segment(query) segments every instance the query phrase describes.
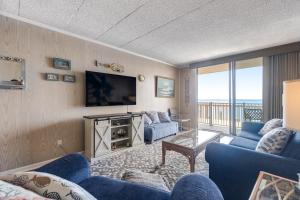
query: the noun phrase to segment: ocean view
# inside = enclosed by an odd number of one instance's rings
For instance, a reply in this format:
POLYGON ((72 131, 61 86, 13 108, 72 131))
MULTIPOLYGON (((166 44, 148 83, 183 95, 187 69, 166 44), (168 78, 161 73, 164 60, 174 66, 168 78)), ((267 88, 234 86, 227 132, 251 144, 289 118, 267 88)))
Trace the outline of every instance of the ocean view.
MULTIPOLYGON (((255 104, 262 104, 262 99, 238 99, 237 98, 236 103, 241 104, 239 103, 255 104)), ((224 99, 198 99, 198 101, 199 103, 204 102, 209 102, 224 103, 228 103, 228 100, 224 99)))

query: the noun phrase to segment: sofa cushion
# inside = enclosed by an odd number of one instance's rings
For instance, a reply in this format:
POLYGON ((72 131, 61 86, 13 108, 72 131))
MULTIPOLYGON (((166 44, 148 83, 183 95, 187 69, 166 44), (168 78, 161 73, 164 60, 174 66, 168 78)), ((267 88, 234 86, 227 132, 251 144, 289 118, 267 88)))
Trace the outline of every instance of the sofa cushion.
POLYGON ((256 147, 258 142, 254 140, 249 139, 242 137, 234 137, 232 141, 230 142, 230 146, 231 145, 244 148, 252 150, 255 150, 256 147))
POLYGON ((135 170, 126 170, 122 176, 122 178, 121 179, 125 181, 139 184, 155 188, 169 192, 170 191, 166 184, 166 183, 162 177, 159 174, 147 173, 135 170))
POLYGON ((126 182, 121 180, 113 179, 107 177, 101 176, 95 176, 88 178, 78 184, 85 189, 98 199, 105 200, 146 200, 150 199, 163 200, 170 200, 170 193, 162 190, 155 189, 151 187, 140 185, 133 183, 126 182))
POLYGON ((160 122, 171 122, 171 120, 169 116, 168 112, 158 112, 158 114, 160 122))
POLYGON ((238 136, 241 137, 256 141, 259 141, 260 140, 262 136, 256 133, 254 133, 246 131, 240 131, 242 132, 238 133, 238 136))
POLYGON ((149 125, 152 124, 152 121, 147 114, 144 114, 144 123, 145 125, 149 125))
POLYGON ((282 127, 283 123, 283 120, 281 119, 272 119, 267 122, 265 124, 261 130, 259 132, 260 135, 264 135, 268 133, 270 131, 276 128, 282 127))
POLYGON ((14 185, 10 183, 3 181, 0 180, 0 199, 3 200, 23 200, 27 200, 31 199, 34 200, 34 199, 39 200, 48 200, 48 198, 43 197, 29 190, 23 188, 19 186, 14 185))
POLYGON ((170 122, 153 124, 144 127, 144 138, 146 143, 150 143, 158 139, 166 137, 170 135, 176 134, 178 131, 178 123, 173 121, 170 122))
POLYGON ((289 141, 285 148, 281 154, 282 156, 287 157, 293 158, 299 160, 300 160, 300 132, 296 133, 291 136, 289 141))
POLYGON ((149 111, 151 112, 146 112, 146 113, 152 121, 152 123, 160 123, 159 116, 158 118, 158 113, 155 111, 149 111))
POLYGON ((94 197, 78 185, 74 183, 54 175, 46 173, 31 171, 33 172, 19 172, 10 174, 6 174, 0 177, 0 179, 8 182, 12 184, 20 186, 45 197, 51 199, 72 200, 76 199, 93 200, 97 199, 94 197))
POLYGON ((282 152, 286 145, 291 135, 291 131, 286 128, 280 127, 278 128, 276 128, 270 131, 262 137, 260 141, 259 141, 255 150, 259 152, 268 153, 279 155, 282 152))

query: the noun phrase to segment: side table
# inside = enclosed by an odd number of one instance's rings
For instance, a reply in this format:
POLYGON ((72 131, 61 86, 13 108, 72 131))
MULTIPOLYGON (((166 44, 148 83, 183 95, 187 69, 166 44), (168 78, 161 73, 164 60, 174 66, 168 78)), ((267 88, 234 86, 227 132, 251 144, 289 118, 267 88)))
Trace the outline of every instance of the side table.
POLYGON ((300 199, 300 195, 296 194, 295 191, 295 187, 297 184, 297 182, 281 177, 268 173, 261 171, 256 182, 250 197, 249 200, 268 200, 272 199, 277 200, 298 200, 300 199))

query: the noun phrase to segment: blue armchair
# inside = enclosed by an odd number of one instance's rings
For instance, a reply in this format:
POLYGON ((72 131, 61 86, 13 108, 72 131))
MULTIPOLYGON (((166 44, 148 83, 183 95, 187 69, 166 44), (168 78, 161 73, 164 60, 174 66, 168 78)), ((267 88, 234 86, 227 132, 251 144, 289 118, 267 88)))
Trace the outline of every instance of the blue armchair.
POLYGON ((35 171, 50 173, 71 181, 79 185, 85 189, 96 198, 102 200, 223 200, 222 195, 215 184, 208 178, 197 174, 192 174, 182 177, 176 184, 172 192, 168 192, 150 187, 101 176, 90 176, 89 171, 89 164, 85 157, 79 154, 70 154, 39 168, 34 170, 35 171))
POLYGON ((258 133, 264 124, 260 123, 247 122, 243 124, 241 133, 233 139, 230 145, 215 143, 209 144, 206 149, 206 160, 209 164, 209 177, 217 184, 223 195, 225 200, 245 200, 249 198, 257 178, 260 171, 263 171, 291 179, 296 180, 298 179, 296 174, 300 172, 300 132, 293 135, 281 155, 275 155, 257 152, 254 150, 261 136, 258 133))

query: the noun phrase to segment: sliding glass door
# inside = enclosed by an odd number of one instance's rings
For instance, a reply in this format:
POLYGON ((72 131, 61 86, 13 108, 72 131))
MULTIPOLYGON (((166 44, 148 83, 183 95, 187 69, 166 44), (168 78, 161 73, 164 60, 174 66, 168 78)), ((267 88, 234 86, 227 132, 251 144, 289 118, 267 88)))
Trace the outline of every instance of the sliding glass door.
POLYGON ((257 122, 262 121, 263 114, 262 105, 262 97, 263 79, 263 75, 262 58, 254 58, 256 59, 251 59, 239 61, 235 62, 235 105, 235 125, 235 129, 234 133, 239 132, 244 121, 252 121, 257 122))
POLYGON ((241 128, 243 121, 262 121, 262 57, 253 59, 238 61, 234 61, 218 65, 203 67, 198 69, 198 128, 208 130, 219 131, 225 133, 236 134, 241 128))
POLYGON ((217 65, 199 68, 198 71, 198 127, 199 129, 219 131, 225 133, 229 133, 230 127, 230 97, 228 92, 230 87, 229 83, 230 81, 229 72, 229 66, 228 62, 223 64, 217 65))

